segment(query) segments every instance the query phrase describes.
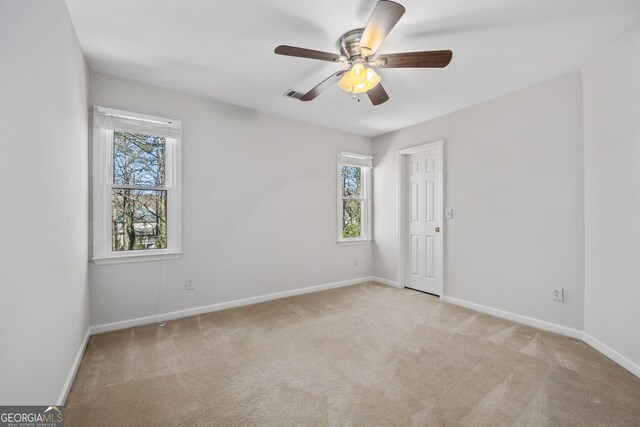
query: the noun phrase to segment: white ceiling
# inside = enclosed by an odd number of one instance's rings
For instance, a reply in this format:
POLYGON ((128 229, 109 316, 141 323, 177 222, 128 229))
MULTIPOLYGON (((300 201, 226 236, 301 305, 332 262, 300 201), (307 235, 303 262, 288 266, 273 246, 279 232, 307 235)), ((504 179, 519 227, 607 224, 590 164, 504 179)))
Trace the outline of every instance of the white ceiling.
POLYGON ((372 106, 365 95, 359 104, 336 86, 313 101, 307 103, 283 97, 283 93, 290 88, 305 92, 344 65, 275 55, 272 50, 280 43, 337 53, 336 41, 342 33, 365 25, 376 0, 326 0, 319 2, 287 0, 66 0, 83 49, 91 69, 163 87, 185 91, 270 113, 368 136, 375 136, 430 119, 465 107, 581 68, 587 60, 640 20, 640 0, 400 0, 407 11, 380 49, 381 53, 449 49, 455 52, 451 64, 445 69, 386 69, 379 72, 391 100, 378 107, 372 106))

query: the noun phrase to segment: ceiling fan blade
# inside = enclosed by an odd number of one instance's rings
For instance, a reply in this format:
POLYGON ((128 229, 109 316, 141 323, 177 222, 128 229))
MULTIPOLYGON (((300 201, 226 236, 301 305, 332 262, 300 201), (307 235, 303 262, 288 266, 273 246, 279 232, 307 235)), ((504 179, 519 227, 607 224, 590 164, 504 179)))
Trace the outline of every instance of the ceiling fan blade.
POLYGON ((297 47, 285 45, 281 45, 275 48, 274 53, 280 55, 290 56, 334 62, 337 62, 342 57, 338 54, 297 47))
POLYGON ((405 8, 401 5, 392 1, 386 0, 379 0, 376 4, 359 43, 358 49, 363 56, 370 56, 374 54, 383 42, 386 37, 390 32, 405 12, 405 8))
POLYGON ((314 99, 321 94, 321 93, 337 83, 342 77, 346 72, 346 70, 342 70, 333 74, 309 91, 303 95, 300 99, 302 101, 310 101, 314 99))
POLYGON ((367 90, 367 94, 370 100, 374 106, 379 105, 389 100, 389 96, 381 84, 380 83, 368 91, 367 90))
POLYGON ((439 51, 409 52, 405 53, 389 54, 382 55, 376 59, 376 65, 382 68, 444 68, 450 63, 453 54, 451 50, 443 50, 439 51))

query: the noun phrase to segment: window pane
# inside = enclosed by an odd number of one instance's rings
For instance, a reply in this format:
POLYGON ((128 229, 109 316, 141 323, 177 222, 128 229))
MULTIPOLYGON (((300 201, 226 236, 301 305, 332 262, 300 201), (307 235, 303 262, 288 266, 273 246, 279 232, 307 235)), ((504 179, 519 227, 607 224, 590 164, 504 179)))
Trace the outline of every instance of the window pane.
POLYGON ((342 197, 361 197, 361 168, 354 166, 341 166, 341 179, 342 197))
POLYGON ((361 201, 345 199, 343 202, 343 223, 342 234, 343 238, 361 237, 361 201))
POLYGON ((113 155, 113 176, 115 185, 133 185, 159 187, 164 186, 165 179, 166 147, 166 138, 136 133, 124 132, 115 130, 114 134, 113 155))
POLYGON ((153 249, 165 249, 167 245, 166 206, 167 192, 163 190, 148 190, 112 189, 112 251, 119 251, 153 249))

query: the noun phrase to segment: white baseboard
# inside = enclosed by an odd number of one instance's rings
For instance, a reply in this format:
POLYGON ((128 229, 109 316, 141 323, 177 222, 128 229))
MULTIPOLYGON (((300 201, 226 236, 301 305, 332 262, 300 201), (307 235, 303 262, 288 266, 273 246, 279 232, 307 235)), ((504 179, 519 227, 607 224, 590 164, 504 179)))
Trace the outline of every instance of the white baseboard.
POLYGON ((372 281, 376 282, 390 286, 397 288, 401 288, 397 282, 379 277, 373 276, 369 278, 371 282, 372 281))
POLYGON ((90 335, 90 327, 82 341, 75 358, 57 401, 57 405, 62 406, 65 404, 66 400, 71 388, 83 357, 90 335))
POLYGON ((583 334, 583 341, 621 366, 636 376, 640 378, 640 366, 625 356, 585 332, 583 334))
POLYGON ((516 322, 573 338, 582 340, 583 336, 582 331, 554 323, 526 316, 494 308, 448 296, 441 298, 446 302, 480 312, 516 322))
POLYGON ((153 323, 159 320, 165 321, 208 313, 236 307, 245 306, 267 301, 315 292, 357 284, 371 281, 372 277, 364 277, 354 279, 297 289, 258 296, 192 308, 149 316, 92 326, 90 328, 90 335, 94 335, 102 333, 134 327, 153 323))

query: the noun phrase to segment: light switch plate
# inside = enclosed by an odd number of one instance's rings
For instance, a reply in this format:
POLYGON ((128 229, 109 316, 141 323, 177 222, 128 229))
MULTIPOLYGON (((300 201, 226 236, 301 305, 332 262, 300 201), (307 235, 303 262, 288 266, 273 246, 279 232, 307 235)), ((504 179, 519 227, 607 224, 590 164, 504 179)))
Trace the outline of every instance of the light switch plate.
POLYGON ((445 209, 445 218, 448 219, 452 219, 453 217, 453 210, 451 209, 445 209))

